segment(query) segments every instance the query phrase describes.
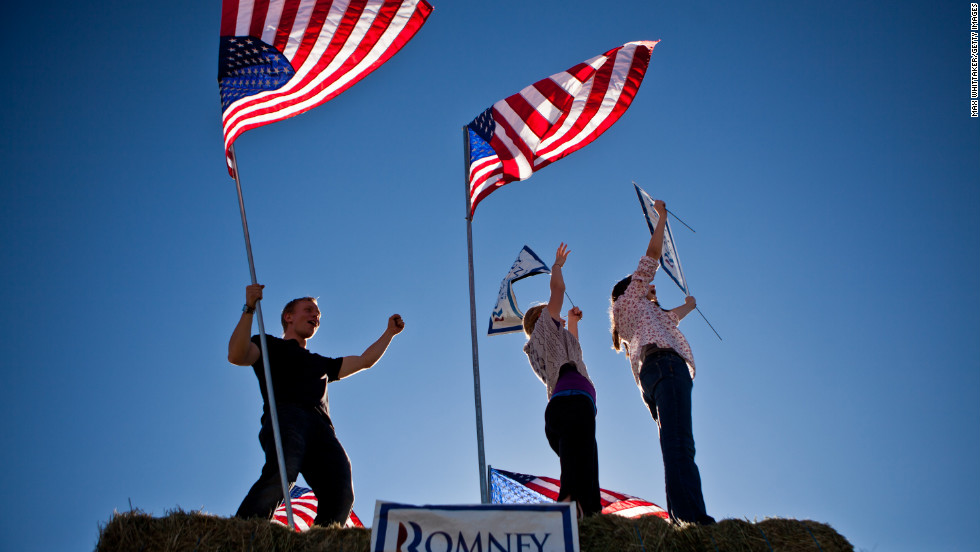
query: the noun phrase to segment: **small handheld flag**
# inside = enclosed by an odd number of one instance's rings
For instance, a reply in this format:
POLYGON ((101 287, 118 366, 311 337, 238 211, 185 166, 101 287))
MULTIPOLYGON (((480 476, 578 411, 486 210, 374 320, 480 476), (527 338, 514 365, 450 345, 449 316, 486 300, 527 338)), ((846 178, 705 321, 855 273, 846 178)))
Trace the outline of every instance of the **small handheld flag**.
MULTIPOLYGON (((675 282, 685 295, 691 295, 683 273, 674 243, 668 219, 665 223, 664 240, 662 255, 660 261, 664 270, 675 282)), ((634 182, 633 184, 636 191, 649 228, 652 235, 659 220, 659 216, 653 208, 654 200, 634 182)), ((697 311, 720 340, 723 340, 711 323, 707 319, 698 307, 694 307, 697 311)))
POLYGON ((491 315, 488 335, 496 335, 522 331, 522 320, 524 315, 519 308, 512 286, 514 282, 534 275, 550 273, 550 268, 525 244, 508 273, 502 281, 496 304, 491 315))
MULTIPOLYGON (((673 239, 669 219, 665 224, 663 251, 660 261, 663 269, 686 295, 690 295, 673 239)), ((634 186, 649 228, 652 235, 660 216, 654 211, 654 200, 634 182, 634 186)))

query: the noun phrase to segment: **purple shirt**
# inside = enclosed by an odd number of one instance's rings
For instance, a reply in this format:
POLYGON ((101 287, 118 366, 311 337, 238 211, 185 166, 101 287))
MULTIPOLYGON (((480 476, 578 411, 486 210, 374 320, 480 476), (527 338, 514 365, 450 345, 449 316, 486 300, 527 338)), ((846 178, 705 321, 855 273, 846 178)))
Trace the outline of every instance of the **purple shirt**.
POLYGON ((588 396, 593 404, 594 409, 596 406, 596 392, 594 386, 590 381, 576 370, 567 364, 561 371, 551 397, 579 394, 588 396))

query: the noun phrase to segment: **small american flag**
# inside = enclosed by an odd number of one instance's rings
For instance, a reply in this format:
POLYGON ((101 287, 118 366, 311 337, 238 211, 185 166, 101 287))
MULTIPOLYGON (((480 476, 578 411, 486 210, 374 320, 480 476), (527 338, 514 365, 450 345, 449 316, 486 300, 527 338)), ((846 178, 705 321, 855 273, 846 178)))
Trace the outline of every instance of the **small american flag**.
MULTIPOLYGON (((560 481, 556 479, 498 470, 490 467, 491 503, 524 504, 556 501, 560 490, 560 481)), ((668 520, 668 513, 654 503, 633 496, 615 492, 600 488, 601 514, 613 514, 629 518, 652 515, 668 520)))
POLYGON ((234 175, 230 146, 245 131, 294 116, 325 103, 352 86, 397 53, 415 34, 432 11, 431 5, 425 0, 223 0, 221 21, 218 80, 222 103, 224 139, 229 173, 234 175))
POLYGON ((510 182, 527 179, 535 171, 588 145, 618 120, 630 105, 644 77, 652 51, 658 41, 638 41, 628 43, 540 81, 503 100, 496 102, 468 125, 469 153, 469 187, 471 216, 479 202, 494 190, 510 182))
MULTIPOLYGON (((294 521, 297 531, 307 531, 312 526, 316 516, 318 501, 312 490, 301 486, 293 485, 290 491, 290 501, 293 512, 294 521)), ((272 522, 288 526, 285 504, 281 503, 274 513, 272 522)), ((352 527, 361 528, 365 527, 352 510, 345 525, 348 529, 352 527)))

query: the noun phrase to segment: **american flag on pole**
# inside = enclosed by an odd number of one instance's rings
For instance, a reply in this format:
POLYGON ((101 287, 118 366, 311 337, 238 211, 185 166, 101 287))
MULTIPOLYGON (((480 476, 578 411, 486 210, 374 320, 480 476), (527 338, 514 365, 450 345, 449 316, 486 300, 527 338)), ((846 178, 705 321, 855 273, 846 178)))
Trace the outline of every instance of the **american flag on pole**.
POLYGON ((618 120, 630 105, 644 77, 652 51, 658 41, 638 41, 625 44, 526 87, 518 93, 495 103, 468 125, 470 216, 479 202, 497 188, 511 182, 527 179, 534 172, 588 145, 618 120))
MULTIPOLYGON (((489 467, 490 476, 491 502, 506 504, 524 504, 556 501, 560 490, 560 481, 552 478, 510 472, 489 467)), ((629 518, 653 515, 665 519, 669 517, 666 511, 655 504, 640 498, 600 488, 600 499, 602 506, 601 514, 613 514, 629 518)))
MULTIPOLYGON (((316 516, 318 501, 312 490, 298 485, 293 485, 290 491, 290 501, 293 512, 295 526, 297 531, 307 531, 312 526, 316 516)), ((285 504, 281 503, 275 511, 272 522, 288 526, 285 504)), ((364 528, 363 524, 352 510, 344 527, 355 527, 364 528)))
POLYGON ((230 174, 234 175, 231 148, 235 140, 245 131, 297 115, 328 101, 352 86, 394 55, 412 38, 433 10, 427 0, 223 0, 220 36, 219 79, 226 158, 230 174))

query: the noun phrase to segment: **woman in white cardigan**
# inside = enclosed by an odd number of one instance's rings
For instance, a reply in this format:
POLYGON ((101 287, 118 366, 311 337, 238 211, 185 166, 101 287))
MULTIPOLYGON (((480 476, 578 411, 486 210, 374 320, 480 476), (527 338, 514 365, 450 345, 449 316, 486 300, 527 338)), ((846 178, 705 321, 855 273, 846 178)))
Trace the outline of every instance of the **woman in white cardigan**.
POLYGON ((560 316, 565 290, 562 269, 570 251, 563 242, 558 248, 551 274, 549 303, 529 308, 522 323, 528 340, 524 347, 533 371, 546 387, 549 402, 545 412, 545 432, 550 446, 560 458, 561 472, 559 501, 575 501, 578 505, 579 517, 601 512, 598 476, 598 457, 595 436, 596 397, 594 386, 587 372, 578 338, 578 323, 582 317, 582 311, 576 306, 567 312, 567 321, 560 316))

